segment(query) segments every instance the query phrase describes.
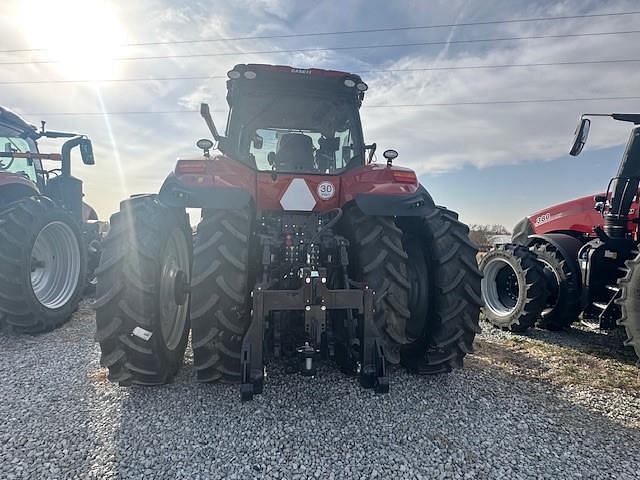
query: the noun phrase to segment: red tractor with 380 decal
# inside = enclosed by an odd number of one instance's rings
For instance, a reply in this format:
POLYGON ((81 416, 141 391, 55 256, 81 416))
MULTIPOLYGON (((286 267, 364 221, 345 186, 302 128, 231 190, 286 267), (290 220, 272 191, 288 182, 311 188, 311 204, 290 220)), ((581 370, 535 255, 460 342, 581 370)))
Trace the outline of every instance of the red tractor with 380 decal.
POLYGON ((559 330, 567 328, 581 315, 584 322, 596 328, 611 329, 621 326, 626 330, 627 342, 640 357, 640 221, 638 200, 640 177, 640 114, 615 114, 584 114, 577 128, 571 155, 578 155, 586 142, 590 126, 589 116, 604 116, 634 124, 617 175, 610 181, 606 192, 574 200, 547 208, 524 219, 514 227, 512 244, 501 245, 483 257, 480 267, 484 275, 482 291, 487 319, 498 327, 515 331, 524 331, 535 323, 544 328, 559 330))
POLYGON ((229 73, 227 100, 230 110, 225 136, 219 135, 205 103, 200 110, 217 145, 206 139, 196 142, 203 155, 179 161, 157 195, 136 196, 122 202, 121 211, 113 216, 98 272, 97 297, 97 338, 102 348, 102 364, 109 368, 109 379, 122 384, 161 384, 169 381, 180 367, 190 329, 197 380, 240 383, 244 401, 262 391, 266 361, 280 357, 303 375, 314 375, 319 359, 334 361, 345 373, 358 375, 362 385, 382 393, 389 389, 386 363, 400 364, 417 373, 441 373, 461 366, 479 329, 480 277, 467 229, 455 213, 435 204, 412 170, 392 165, 398 154, 393 150, 384 151, 385 164, 372 162, 376 144, 365 145, 358 111, 368 86, 357 75, 336 71, 253 64, 235 66, 229 73), (200 208, 203 214, 193 241, 185 208, 200 208))

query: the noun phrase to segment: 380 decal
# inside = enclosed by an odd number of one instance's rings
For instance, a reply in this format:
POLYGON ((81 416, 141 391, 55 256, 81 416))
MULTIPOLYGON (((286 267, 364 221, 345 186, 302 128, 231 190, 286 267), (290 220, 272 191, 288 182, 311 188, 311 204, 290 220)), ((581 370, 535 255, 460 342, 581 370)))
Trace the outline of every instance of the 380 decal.
POLYGON ((544 214, 540 216, 538 216, 535 220, 535 225, 538 226, 548 222, 551 220, 551 213, 548 212, 544 214))

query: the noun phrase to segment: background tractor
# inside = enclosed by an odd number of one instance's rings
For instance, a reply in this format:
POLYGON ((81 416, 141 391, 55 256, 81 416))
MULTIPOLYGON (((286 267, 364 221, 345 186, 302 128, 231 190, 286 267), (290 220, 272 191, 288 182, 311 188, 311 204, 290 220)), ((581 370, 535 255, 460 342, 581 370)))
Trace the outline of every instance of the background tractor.
POLYGON ((377 145, 365 145, 358 111, 368 86, 357 75, 336 71, 250 64, 236 66, 228 74, 227 99, 230 109, 225 136, 219 135, 205 103, 200 110, 220 151, 212 153, 213 141, 198 140, 203 156, 179 161, 157 195, 140 195, 121 202, 120 212, 113 215, 97 275, 97 336, 110 379, 123 385, 135 384, 154 385, 169 381, 179 368, 191 329, 195 373, 198 381, 240 383, 244 400, 262 391, 266 360, 280 357, 304 375, 314 375, 319 358, 334 360, 346 374, 358 374, 362 385, 384 393, 388 388, 387 361, 420 373, 441 373, 461 366, 479 329, 480 277, 467 228, 451 210, 437 206, 411 170, 393 165, 397 151, 384 151, 385 165, 371 162, 377 145), (201 208, 202 216, 193 243, 186 208, 201 208))
POLYGON ((610 329, 620 326, 626 329, 627 342, 640 357, 640 243, 638 191, 640 179, 640 114, 615 114, 584 114, 577 128, 571 155, 578 155, 586 142, 590 126, 588 117, 605 116, 634 125, 616 176, 610 180, 606 192, 574 200, 547 208, 524 219, 514 227, 512 244, 499 246, 484 257, 480 265, 483 272, 482 291, 487 319, 496 326, 520 332, 536 323, 542 327, 557 330, 568 328, 581 314, 584 321, 597 328, 610 329))
POLYGON ((92 145, 87 137, 73 133, 46 131, 43 124, 40 131, 10 111, 0 107, 0 322, 20 332, 35 333, 53 329, 68 319, 76 308, 87 284, 88 274, 98 264, 100 228, 95 211, 83 202, 82 182, 71 175, 71 151, 79 146, 83 164, 94 165, 92 145), (37 142, 41 137, 66 139, 60 153, 46 154, 39 152, 37 142), (50 170, 44 168, 42 160, 60 162, 60 167, 50 170))

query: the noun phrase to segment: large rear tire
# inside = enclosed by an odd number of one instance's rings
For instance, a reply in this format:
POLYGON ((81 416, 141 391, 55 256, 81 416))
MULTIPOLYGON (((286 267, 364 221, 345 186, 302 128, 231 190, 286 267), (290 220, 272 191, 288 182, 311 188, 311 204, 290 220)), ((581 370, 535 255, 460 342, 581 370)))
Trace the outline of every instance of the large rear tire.
POLYGON ((476 260, 477 247, 469 240, 469 228, 458 220, 457 214, 442 207, 433 207, 433 212, 422 218, 399 218, 398 222, 404 233, 404 243, 409 256, 411 287, 411 320, 408 328, 417 334, 417 340, 402 348, 402 362, 409 370, 424 374, 444 373, 461 367, 466 354, 472 352, 475 335, 480 332, 479 319, 481 301, 480 292, 481 277, 476 260))
POLYGON ((543 265, 538 261, 536 256, 525 247, 512 244, 498 246, 483 257, 480 263, 480 269, 484 276, 482 280, 482 296, 484 303, 484 313, 488 321, 497 327, 515 332, 522 332, 535 324, 546 304, 548 295, 543 265))
POLYGON ((616 302, 620 305, 622 314, 618 324, 624 327, 626 332, 627 338, 625 345, 633 347, 639 359, 638 364, 640 367, 640 252, 635 252, 635 257, 626 262, 626 274, 618 281, 618 285, 621 290, 620 297, 616 302))
POLYGON ((35 196, 22 199, 3 207, 0 213, 0 320, 16 331, 26 333, 38 333, 52 330, 67 321, 75 310, 81 298, 85 282, 87 259, 86 252, 80 227, 69 213, 45 196, 35 196))
POLYGON ((536 324, 538 327, 554 331, 559 331, 569 328, 571 324, 576 321, 581 311, 580 298, 580 279, 571 270, 560 252, 554 247, 547 243, 536 243, 529 248, 536 256, 538 261, 542 263, 547 280, 548 297, 545 305, 536 324))
POLYGON ((243 338, 250 323, 249 284, 249 247, 251 227, 251 214, 246 210, 221 210, 206 212, 202 221, 198 226, 195 242, 192 288, 192 342, 194 354, 194 365, 197 380, 203 382, 221 381, 227 383, 238 383, 241 378, 241 363, 240 358, 243 338))
POLYGON ((192 240, 188 218, 184 210, 169 208, 161 204, 154 195, 129 199, 121 203, 121 211, 111 216, 111 228, 103 243, 103 251, 97 272, 96 318, 97 324, 96 338, 102 350, 101 364, 109 369, 109 379, 124 386, 133 384, 150 385, 164 384, 172 379, 182 363, 189 333, 189 300, 188 287, 191 276, 192 240))
POLYGON ((397 364, 400 360, 400 346, 416 340, 406 328, 410 316, 409 305, 409 285, 407 264, 408 258, 402 243, 402 232, 395 223, 393 217, 367 216, 354 205, 346 211, 343 221, 344 230, 351 243, 350 253, 351 269, 350 276, 356 280, 365 283, 376 292, 374 323, 383 344, 384 355, 389 362, 397 364))

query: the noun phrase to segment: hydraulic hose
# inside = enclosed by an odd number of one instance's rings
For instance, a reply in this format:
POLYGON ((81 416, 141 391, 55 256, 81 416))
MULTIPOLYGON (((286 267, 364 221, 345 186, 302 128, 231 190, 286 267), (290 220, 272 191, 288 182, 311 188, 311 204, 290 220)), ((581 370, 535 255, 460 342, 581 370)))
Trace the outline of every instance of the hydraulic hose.
POLYGON ((314 243, 321 237, 322 233, 333 227, 343 216, 343 209, 338 207, 327 212, 327 215, 331 213, 336 212, 336 216, 333 218, 325 225, 314 235, 310 241, 310 243, 314 243))

